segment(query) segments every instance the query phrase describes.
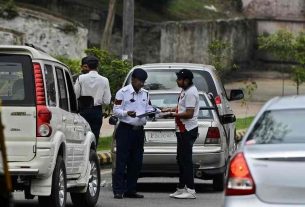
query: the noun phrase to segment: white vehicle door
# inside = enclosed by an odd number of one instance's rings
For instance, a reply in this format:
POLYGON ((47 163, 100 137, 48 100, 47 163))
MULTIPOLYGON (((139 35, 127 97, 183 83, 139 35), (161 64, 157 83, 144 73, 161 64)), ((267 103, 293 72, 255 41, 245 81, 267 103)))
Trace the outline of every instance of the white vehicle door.
POLYGON ((1 114, 4 127, 4 133, 6 144, 8 161, 17 162, 23 162, 32 160, 36 154, 36 108, 35 86, 33 65, 31 57, 23 51, 22 54, 17 54, 19 52, 14 52, 15 54, 7 54, 4 48, 4 51, 0 50, 0 98, 2 103, 1 110, 1 114))
POLYGON ((59 109, 61 113, 62 125, 62 132, 64 133, 66 140, 66 147, 67 145, 66 155, 67 155, 66 159, 67 167, 66 165, 67 173, 68 174, 72 174, 74 173, 73 168, 74 147, 75 143, 74 142, 75 138, 74 117, 72 113, 70 112, 69 99, 66 82, 64 74, 63 68, 56 66, 55 69, 56 73, 58 90, 59 102, 59 109))
POLYGON ((80 173, 84 166, 84 160, 85 152, 87 148, 84 144, 85 138, 85 126, 84 119, 78 114, 77 113, 77 106, 76 97, 72 81, 71 76, 68 71, 65 70, 65 74, 68 91, 69 100, 70 108, 70 115, 73 119, 73 137, 72 135, 71 140, 73 143, 73 173, 80 173))

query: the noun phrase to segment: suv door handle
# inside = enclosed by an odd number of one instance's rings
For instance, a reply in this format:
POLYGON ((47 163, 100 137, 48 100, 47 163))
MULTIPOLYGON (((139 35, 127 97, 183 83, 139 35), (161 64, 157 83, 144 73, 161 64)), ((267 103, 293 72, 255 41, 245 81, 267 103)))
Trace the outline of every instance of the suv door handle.
POLYGON ((67 119, 64 115, 62 118, 62 122, 63 120, 65 122, 67 119))

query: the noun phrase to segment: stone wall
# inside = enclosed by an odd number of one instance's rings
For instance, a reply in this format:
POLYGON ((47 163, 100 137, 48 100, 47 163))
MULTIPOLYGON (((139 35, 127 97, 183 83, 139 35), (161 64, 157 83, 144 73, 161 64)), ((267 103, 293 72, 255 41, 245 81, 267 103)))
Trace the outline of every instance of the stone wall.
POLYGON ((257 18, 279 19, 283 19, 288 20, 288 19, 293 20, 299 19, 304 20, 305 16, 305 1, 303 0, 243 0, 243 10, 246 15, 249 16, 257 18))
POLYGON ((64 55, 73 58, 79 58, 84 55, 84 51, 87 47, 88 33, 87 29, 64 19, 28 9, 23 9, 19 8, 19 15, 15 18, 11 20, 0 18, 0 44, 17 44, 30 43, 35 45, 46 51, 48 53, 52 55, 64 55))
POLYGON ((172 22, 164 23, 161 30, 161 47, 160 56, 161 62, 181 62, 202 63, 206 64, 210 62, 208 54, 208 46, 211 41, 218 39, 227 42, 231 45, 231 49, 228 55, 232 58, 233 62, 241 64, 249 62, 253 58, 254 46, 256 42, 256 24, 254 20, 238 19, 233 19, 231 20, 227 20, 211 21, 207 22, 203 21, 181 22, 172 22))

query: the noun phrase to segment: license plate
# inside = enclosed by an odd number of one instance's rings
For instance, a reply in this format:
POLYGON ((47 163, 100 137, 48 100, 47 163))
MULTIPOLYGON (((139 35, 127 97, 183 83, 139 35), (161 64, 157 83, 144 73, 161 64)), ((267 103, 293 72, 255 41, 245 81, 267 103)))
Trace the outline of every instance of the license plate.
POLYGON ((176 143, 177 141, 176 135, 175 131, 167 131, 156 130, 152 131, 147 131, 145 132, 146 140, 149 142, 154 142, 171 143, 176 143))

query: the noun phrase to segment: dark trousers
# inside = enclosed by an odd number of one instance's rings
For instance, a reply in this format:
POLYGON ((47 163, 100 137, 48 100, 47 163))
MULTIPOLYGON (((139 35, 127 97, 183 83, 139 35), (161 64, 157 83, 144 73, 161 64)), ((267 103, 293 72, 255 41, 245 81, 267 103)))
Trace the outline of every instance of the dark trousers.
POLYGON ((183 188, 186 186, 191 189, 194 189, 194 173, 192 157, 192 151, 193 145, 198 135, 198 127, 197 127, 193 129, 192 130, 181 133, 176 133, 177 139, 177 161, 179 168, 179 181, 178 188, 183 188))
POLYGON ((101 106, 94 106, 96 107, 88 108, 84 109, 80 111, 80 115, 86 119, 86 120, 89 124, 92 131, 95 136, 96 140, 96 146, 98 146, 98 142, 103 119, 102 110, 101 106))
POLYGON ((137 129, 133 129, 132 127, 122 123, 120 123, 116 131, 116 136, 115 134, 116 142, 116 167, 115 171, 113 175, 113 193, 115 194, 132 193, 136 193, 136 188, 138 177, 142 167, 143 155, 144 147, 143 149, 144 141, 144 131, 142 126, 137 129))

